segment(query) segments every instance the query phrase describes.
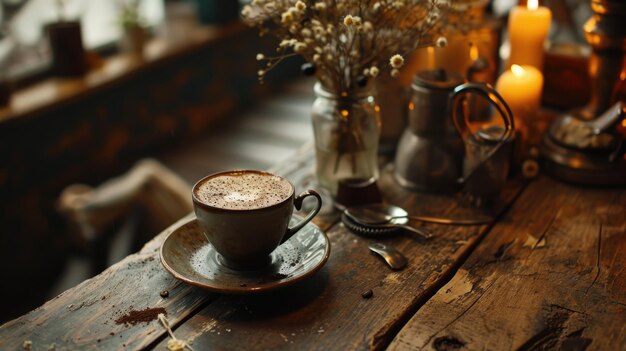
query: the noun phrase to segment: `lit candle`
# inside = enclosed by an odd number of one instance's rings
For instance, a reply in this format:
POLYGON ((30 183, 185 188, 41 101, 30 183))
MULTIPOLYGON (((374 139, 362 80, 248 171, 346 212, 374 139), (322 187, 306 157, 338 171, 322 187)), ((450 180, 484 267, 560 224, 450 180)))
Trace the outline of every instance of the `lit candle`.
POLYGON ((521 129, 528 124, 537 113, 539 109, 543 83, 543 75, 539 70, 531 66, 522 66, 514 64, 511 68, 502 74, 498 80, 496 85, 496 89, 502 96, 510 108, 514 116, 516 125, 521 129))
POLYGON ((527 7, 517 6, 511 10, 509 17, 509 28, 510 50, 509 65, 515 64, 522 65, 530 65, 542 70, 543 62, 544 43, 550 27, 551 17, 551 13, 549 9, 542 6, 538 6, 538 0, 528 0, 527 7))

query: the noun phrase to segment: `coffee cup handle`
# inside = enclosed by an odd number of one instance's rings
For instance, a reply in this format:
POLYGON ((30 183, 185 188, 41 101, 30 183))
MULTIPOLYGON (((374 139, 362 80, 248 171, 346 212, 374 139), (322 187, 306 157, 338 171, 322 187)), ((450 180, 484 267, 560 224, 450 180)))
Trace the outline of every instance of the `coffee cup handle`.
POLYGON ((314 196, 317 201, 315 208, 302 220, 298 223, 292 227, 287 228, 287 230, 281 242, 281 244, 285 242, 290 239, 293 235, 301 229, 317 215, 321 208, 322 204, 322 200, 320 195, 316 191, 312 190, 307 190, 295 197, 294 201, 294 205, 297 210, 300 210, 304 199, 309 196, 314 196))

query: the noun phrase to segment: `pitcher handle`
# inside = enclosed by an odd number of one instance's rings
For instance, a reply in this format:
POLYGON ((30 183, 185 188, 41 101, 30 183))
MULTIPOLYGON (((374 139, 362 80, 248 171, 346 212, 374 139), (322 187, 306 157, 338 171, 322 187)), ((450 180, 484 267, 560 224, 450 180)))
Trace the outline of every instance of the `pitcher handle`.
POLYGON ((498 141, 498 144, 491 149, 487 156, 471 169, 468 173, 457 180, 461 184, 466 182, 478 168, 488 161, 500 148, 505 142, 511 138, 515 130, 514 117, 509 107, 499 93, 489 85, 480 83, 467 83, 457 86, 449 97, 450 102, 448 105, 450 109, 447 114, 452 118, 456 130, 464 141, 468 138, 464 138, 470 129, 467 114, 459 112, 461 101, 463 100, 459 98, 468 93, 476 93, 486 99, 489 103, 495 107, 504 123, 505 130, 498 141), (459 119, 459 113, 463 118, 459 119))
POLYGON ((317 201, 315 208, 302 220, 292 227, 287 228, 287 230, 280 244, 284 243, 288 240, 297 232, 301 229, 317 215, 321 208, 322 204, 322 200, 320 195, 316 191, 312 190, 306 190, 297 196, 294 200, 294 205, 297 210, 300 210, 304 199, 309 196, 314 196, 317 201))

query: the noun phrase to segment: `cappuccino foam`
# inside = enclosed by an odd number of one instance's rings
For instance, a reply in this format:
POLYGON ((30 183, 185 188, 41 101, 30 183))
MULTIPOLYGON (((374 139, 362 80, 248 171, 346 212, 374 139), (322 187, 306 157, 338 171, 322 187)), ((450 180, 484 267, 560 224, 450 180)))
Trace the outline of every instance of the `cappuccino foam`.
POLYGON ((246 210, 268 207, 283 202, 291 196, 293 190, 291 184, 286 180, 280 177, 269 174, 249 172, 233 172, 214 176, 205 180, 196 187, 195 192, 195 196, 200 202, 213 207, 225 209, 246 210))

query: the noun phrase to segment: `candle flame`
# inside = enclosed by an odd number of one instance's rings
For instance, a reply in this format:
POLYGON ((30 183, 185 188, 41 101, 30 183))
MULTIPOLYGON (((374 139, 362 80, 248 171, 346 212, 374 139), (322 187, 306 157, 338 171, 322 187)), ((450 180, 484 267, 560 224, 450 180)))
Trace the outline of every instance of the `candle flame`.
POLYGON ((514 63, 511 67, 511 69, 512 73, 516 76, 523 76, 526 72, 526 71, 522 66, 515 64, 514 63))
POLYGON ((530 10, 537 10, 538 8, 538 0, 528 0, 527 3, 527 8, 530 10))
POLYGON ((471 44, 470 47, 470 59, 473 61, 477 60, 479 57, 478 47, 475 45, 471 44))

